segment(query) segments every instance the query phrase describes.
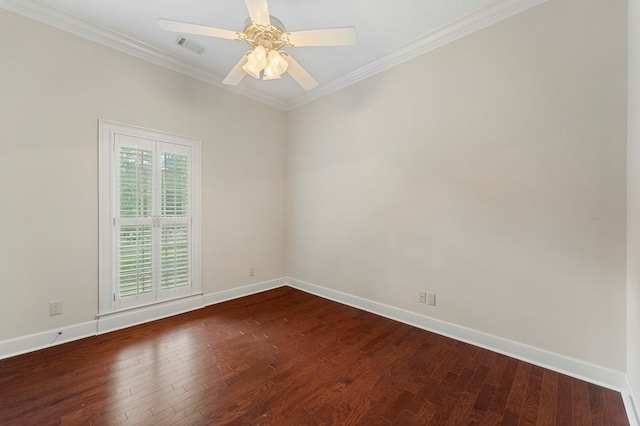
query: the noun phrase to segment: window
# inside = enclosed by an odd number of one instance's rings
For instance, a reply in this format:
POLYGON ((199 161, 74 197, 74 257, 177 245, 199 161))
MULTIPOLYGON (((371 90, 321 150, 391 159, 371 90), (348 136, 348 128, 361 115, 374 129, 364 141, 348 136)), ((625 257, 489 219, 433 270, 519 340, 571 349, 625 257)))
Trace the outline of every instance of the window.
POLYGON ((200 293, 199 248, 199 193, 200 181, 199 166, 200 144, 197 140, 105 121, 100 121, 100 313, 102 314, 188 296, 200 293))

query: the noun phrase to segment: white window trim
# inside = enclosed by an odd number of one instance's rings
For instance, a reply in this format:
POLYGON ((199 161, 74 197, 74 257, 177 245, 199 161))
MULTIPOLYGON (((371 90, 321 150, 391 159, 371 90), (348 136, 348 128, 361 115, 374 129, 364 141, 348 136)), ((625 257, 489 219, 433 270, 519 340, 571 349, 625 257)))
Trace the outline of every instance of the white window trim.
MULTIPOLYGON (((115 215, 114 197, 115 183, 112 173, 115 154, 113 148, 115 135, 119 134, 150 139, 157 141, 190 146, 192 150, 192 196, 192 241, 193 269, 192 273, 193 285, 192 295, 202 294, 201 269, 201 140, 131 125, 100 119, 99 124, 99 296, 99 307, 98 316, 116 312, 113 299, 114 289, 114 282, 113 257, 114 249, 113 226, 115 215)), ((160 301, 156 303, 162 303, 167 301, 160 301)))

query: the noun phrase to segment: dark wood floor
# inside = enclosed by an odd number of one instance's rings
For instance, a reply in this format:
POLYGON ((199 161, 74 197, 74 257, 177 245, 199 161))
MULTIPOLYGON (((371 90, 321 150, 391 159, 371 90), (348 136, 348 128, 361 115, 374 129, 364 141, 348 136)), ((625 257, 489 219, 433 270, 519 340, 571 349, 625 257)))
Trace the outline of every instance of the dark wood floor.
POLYGON ((0 425, 101 424, 200 425, 204 424, 271 425, 366 425, 387 424, 512 425, 527 424, 550 425, 628 425, 620 394, 558 373, 292 289, 284 287, 182 315, 0 361, 0 425))

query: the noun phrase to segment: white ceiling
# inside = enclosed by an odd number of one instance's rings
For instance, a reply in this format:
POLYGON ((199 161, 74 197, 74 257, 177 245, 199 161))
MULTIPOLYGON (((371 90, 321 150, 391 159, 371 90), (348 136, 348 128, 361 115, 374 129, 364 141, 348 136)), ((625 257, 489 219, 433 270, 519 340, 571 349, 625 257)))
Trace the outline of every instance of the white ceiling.
POLYGON ((320 97, 537 5, 547 0, 269 0, 269 13, 284 23, 287 31, 348 26, 356 27, 358 38, 356 46, 336 47, 311 47, 285 48, 321 85, 308 93, 286 74, 280 80, 262 81, 246 76, 237 87, 222 85, 222 80, 240 58, 250 47, 244 42, 192 35, 184 36, 208 49, 202 56, 175 44, 179 34, 162 31, 156 22, 161 18, 201 24, 241 32, 248 15, 244 0, 0 0, 0 7, 48 24, 271 105, 287 110, 320 97))

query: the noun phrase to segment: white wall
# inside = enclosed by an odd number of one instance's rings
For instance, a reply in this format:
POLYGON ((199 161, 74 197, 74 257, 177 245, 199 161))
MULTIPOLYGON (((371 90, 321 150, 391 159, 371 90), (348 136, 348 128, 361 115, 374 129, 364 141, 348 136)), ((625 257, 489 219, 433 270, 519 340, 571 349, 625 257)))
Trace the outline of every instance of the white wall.
POLYGON ((0 341, 37 332, 94 320, 98 306, 98 119, 102 118, 202 139, 203 290, 205 294, 284 276, 284 200, 286 113, 277 110, 19 16, 0 10, 0 179, 1 185, 0 222, 3 226, 0 241, 0 341), (63 300, 64 312, 62 316, 48 317, 49 300, 63 300), (247 269, 255 266, 255 277, 249 277, 247 269))
POLYGON ((628 246, 627 261, 628 272, 627 295, 627 309, 628 313, 627 334, 627 373, 636 397, 636 407, 640 411, 640 242, 640 0, 629 0, 629 29, 628 106, 628 148, 627 157, 628 179, 627 183, 628 193, 628 225, 627 242, 628 246))
POLYGON ((318 285, 362 297, 620 371, 625 371, 625 229, 626 51, 626 3, 595 0, 554 0, 294 111, 288 118, 288 276, 318 285), (418 303, 419 290, 437 293, 435 309, 418 303))

